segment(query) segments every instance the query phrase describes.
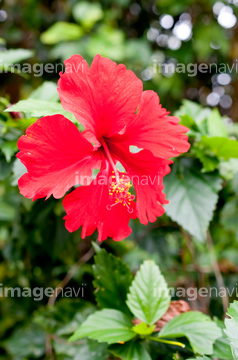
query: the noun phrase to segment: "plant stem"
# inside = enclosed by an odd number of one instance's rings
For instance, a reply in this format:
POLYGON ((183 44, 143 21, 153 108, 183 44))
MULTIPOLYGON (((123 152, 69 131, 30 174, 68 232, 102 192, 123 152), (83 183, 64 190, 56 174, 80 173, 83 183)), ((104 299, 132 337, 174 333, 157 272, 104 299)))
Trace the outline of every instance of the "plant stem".
POLYGON ((88 252, 81 257, 70 269, 63 280, 58 284, 48 302, 48 305, 53 306, 58 296, 62 291, 65 286, 67 285, 74 275, 80 266, 87 262, 87 261, 91 259, 95 252, 95 250, 93 246, 88 250, 88 252))
POLYGON ((212 266, 216 279, 219 289, 224 288, 225 290, 226 295, 223 297, 222 298, 222 302, 223 306, 224 316, 226 315, 227 310, 229 306, 229 301, 223 278, 218 264, 214 247, 211 235, 209 231, 207 233, 207 244, 212 266))
POLYGON ((185 344, 181 343, 181 342, 166 340, 156 337, 148 337, 147 339, 154 341, 155 341, 167 344, 179 346, 183 348, 185 348, 185 344))
MULTIPOLYGON (((95 252, 95 250, 93 246, 88 250, 88 252, 83 255, 70 269, 63 280, 58 284, 48 302, 49 307, 50 306, 54 306, 56 300, 58 296, 62 291, 65 286, 67 285, 74 275, 80 266, 87 262, 87 261, 91 259, 95 252)), ((54 360, 54 356, 53 351, 51 344, 51 340, 53 337, 53 335, 46 334, 46 353, 50 358, 50 360, 54 360)))

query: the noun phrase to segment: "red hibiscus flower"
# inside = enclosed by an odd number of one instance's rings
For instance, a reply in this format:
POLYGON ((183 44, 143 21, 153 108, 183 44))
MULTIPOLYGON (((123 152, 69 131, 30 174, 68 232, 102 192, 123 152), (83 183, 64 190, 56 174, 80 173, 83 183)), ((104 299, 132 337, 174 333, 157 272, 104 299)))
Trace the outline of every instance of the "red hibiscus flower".
POLYGON ((63 108, 74 114, 76 118, 86 129, 81 133, 72 122, 61 115, 54 115, 41 118, 28 128, 26 134, 19 139, 18 145, 20 152, 16 155, 26 167, 28 172, 19 179, 20 192, 26 197, 35 199, 48 197, 52 194, 56 198, 61 198, 72 186, 81 185, 65 197, 63 202, 66 212, 66 228, 71 232, 82 226, 82 238, 90 235, 97 229, 100 242, 111 236, 115 241, 125 239, 131 232, 128 220, 138 217, 141 223, 153 222, 165 212, 162 204, 168 203, 163 192, 163 178, 169 171, 170 158, 187 151, 189 147, 185 133, 189 130, 178 123, 180 119, 168 115, 167 111, 161 107, 158 95, 152 91, 143 91, 141 82, 132 71, 126 69, 125 65, 118 65, 110 60, 97 55, 94 59, 90 68, 85 60, 77 54, 65 62, 65 72, 60 74, 58 91, 63 108), (130 145, 143 150, 136 153, 130 152, 130 145), (96 179, 92 180, 93 169, 100 169, 96 179), (123 166, 126 172, 119 171, 116 166, 117 161, 123 166), (133 183, 135 195, 130 191, 133 183))

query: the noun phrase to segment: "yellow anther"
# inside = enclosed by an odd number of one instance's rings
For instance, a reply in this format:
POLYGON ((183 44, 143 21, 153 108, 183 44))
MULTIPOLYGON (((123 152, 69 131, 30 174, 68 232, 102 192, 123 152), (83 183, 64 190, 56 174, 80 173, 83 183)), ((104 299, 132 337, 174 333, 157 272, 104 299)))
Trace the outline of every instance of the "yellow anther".
POLYGON ((127 208, 128 212, 131 213, 134 211, 131 207, 131 202, 135 197, 128 191, 131 186, 132 188, 132 186, 131 182, 124 178, 125 175, 119 172, 118 176, 113 175, 111 185, 109 189, 109 195, 113 197, 111 199, 111 203, 107 205, 107 209, 109 210, 114 206, 118 204, 122 204, 123 206, 127 208))

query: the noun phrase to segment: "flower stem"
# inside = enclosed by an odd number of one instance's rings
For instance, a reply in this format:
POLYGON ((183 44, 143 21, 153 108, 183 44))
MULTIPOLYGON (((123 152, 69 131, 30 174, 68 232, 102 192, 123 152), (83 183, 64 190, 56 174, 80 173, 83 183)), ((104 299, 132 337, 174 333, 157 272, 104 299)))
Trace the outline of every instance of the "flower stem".
POLYGON ((147 339, 154 341, 155 341, 167 344, 179 346, 183 348, 185 348, 185 344, 181 343, 181 342, 166 340, 156 337, 148 337, 147 339))

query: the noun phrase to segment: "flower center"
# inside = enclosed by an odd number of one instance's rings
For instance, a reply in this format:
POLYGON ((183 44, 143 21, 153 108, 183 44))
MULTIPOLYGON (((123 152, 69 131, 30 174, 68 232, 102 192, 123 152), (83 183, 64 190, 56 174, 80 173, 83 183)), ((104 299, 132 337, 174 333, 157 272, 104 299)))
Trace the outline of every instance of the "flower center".
POLYGON ((122 204, 123 206, 127 207, 128 212, 131 213, 133 212, 133 209, 130 207, 131 203, 135 198, 135 196, 131 194, 132 193, 128 190, 132 187, 132 185, 130 181, 129 182, 127 176, 126 179, 124 174, 122 174, 118 173, 119 177, 119 181, 118 183, 114 171, 112 171, 113 175, 112 176, 112 181, 111 185, 109 189, 109 194, 112 198, 113 204, 109 205, 107 205, 107 209, 110 210, 114 206, 118 204, 122 204))
POLYGON ((132 185, 129 179, 128 181, 128 176, 125 177, 125 174, 120 173, 115 164, 113 160, 107 145, 104 139, 101 139, 101 143, 104 149, 107 158, 113 170, 112 173, 112 181, 109 190, 109 194, 112 199, 113 203, 106 206, 108 210, 111 210, 113 206, 118 205, 116 204, 121 204, 126 207, 128 212, 131 213, 135 210, 129 206, 131 206, 131 201, 135 200, 135 196, 130 193, 129 190, 132 186, 132 185))

